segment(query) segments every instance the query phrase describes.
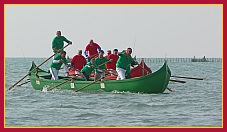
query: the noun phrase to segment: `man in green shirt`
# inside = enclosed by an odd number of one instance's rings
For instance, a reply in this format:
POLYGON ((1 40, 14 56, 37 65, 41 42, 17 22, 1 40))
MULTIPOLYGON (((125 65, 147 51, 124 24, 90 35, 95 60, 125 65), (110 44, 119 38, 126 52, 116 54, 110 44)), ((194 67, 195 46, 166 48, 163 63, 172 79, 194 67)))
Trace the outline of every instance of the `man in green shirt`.
POLYGON ((109 59, 103 56, 104 55, 104 51, 102 50, 99 51, 99 55, 95 60, 95 64, 96 66, 95 71, 95 75, 94 80, 97 80, 102 77, 105 77, 106 67, 106 63, 108 62, 112 62, 112 59, 109 59))
POLYGON ((129 48, 124 52, 125 51, 118 53, 119 57, 119 58, 116 64, 116 70, 118 74, 117 80, 122 80, 126 78, 126 75, 129 76, 128 78, 130 78, 130 67, 132 64, 132 66, 136 64, 138 64, 138 62, 136 62, 131 56, 132 50, 133 49, 129 48))
POLYGON ((91 58, 90 62, 89 62, 83 67, 81 71, 82 73, 82 75, 81 75, 86 81, 89 80, 90 76, 92 72, 95 68, 96 67, 94 61, 95 63, 95 58, 91 58))
POLYGON ((61 51, 61 53, 56 55, 54 58, 54 59, 50 65, 50 72, 52 76, 53 81, 54 80, 58 80, 59 79, 58 76, 59 71, 63 63, 65 64, 64 67, 65 72, 68 76, 68 63, 65 57, 66 56, 66 52, 65 51, 61 51))
POLYGON ((64 47, 64 42, 68 42, 66 43, 71 44, 73 43, 67 39, 63 36, 61 36, 61 31, 57 31, 56 35, 58 35, 53 39, 52 44, 52 49, 55 54, 56 52, 64 47))

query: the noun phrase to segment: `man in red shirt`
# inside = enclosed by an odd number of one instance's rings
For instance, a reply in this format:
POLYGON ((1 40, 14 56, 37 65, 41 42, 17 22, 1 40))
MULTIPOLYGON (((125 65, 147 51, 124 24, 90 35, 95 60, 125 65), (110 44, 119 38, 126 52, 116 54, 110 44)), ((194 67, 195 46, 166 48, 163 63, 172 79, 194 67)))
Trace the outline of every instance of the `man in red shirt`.
POLYGON ((88 59, 89 62, 90 58, 94 57, 95 59, 98 55, 98 52, 101 51, 101 47, 96 43, 95 44, 93 40, 90 40, 90 43, 88 44, 87 45, 84 52, 85 55, 88 59))
POLYGON ((113 50, 113 54, 108 55, 107 58, 114 60, 113 61, 106 64, 107 69, 110 70, 116 70, 116 63, 119 57, 118 55, 118 51, 119 50, 115 49, 113 50))
POLYGON ((80 74, 80 70, 84 67, 85 64, 86 66, 86 60, 84 56, 82 54, 82 50, 78 50, 78 54, 73 57, 71 61, 71 70, 74 70, 75 72, 75 74, 80 74))
POLYGON ((111 54, 111 50, 107 50, 107 54, 106 57, 107 57, 111 54))

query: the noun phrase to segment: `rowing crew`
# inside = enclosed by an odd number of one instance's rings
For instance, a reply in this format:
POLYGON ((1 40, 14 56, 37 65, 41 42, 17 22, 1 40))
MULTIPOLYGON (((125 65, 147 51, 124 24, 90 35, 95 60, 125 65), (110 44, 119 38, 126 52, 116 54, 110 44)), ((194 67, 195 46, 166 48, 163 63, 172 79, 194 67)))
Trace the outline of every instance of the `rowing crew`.
MULTIPOLYGON (((113 54, 110 54, 105 57, 104 56, 104 52, 98 44, 93 42, 93 40, 92 39, 88 45, 87 45, 84 53, 88 60, 87 62, 85 58, 82 54, 82 50, 79 50, 77 55, 75 55, 71 61, 71 62, 70 66, 66 58, 66 53, 65 51, 61 51, 60 53, 55 55, 53 60, 50 66, 50 71, 53 80, 58 80, 58 73, 63 63, 64 65, 64 69, 67 77, 69 75, 69 71, 67 70, 71 70, 75 71, 75 75, 79 75, 83 77, 85 81, 90 79, 89 78, 93 70, 95 71, 94 81, 100 78, 101 77, 105 77, 105 73, 107 70, 105 69, 110 69, 117 72, 118 76, 117 75, 117 80, 122 80, 126 78, 130 78, 130 66, 132 66, 136 64, 139 64, 131 57, 132 49, 130 48, 126 48, 128 49, 119 53, 118 52, 117 48, 113 50, 113 54), (67 68, 70 67, 69 69, 67 68)), ((52 48, 54 53, 59 52, 59 50, 63 48, 64 44, 64 42, 68 42, 66 43, 71 44, 73 43, 67 39, 63 36, 61 36, 61 32, 57 30, 57 36, 53 39, 52 44, 52 48)))

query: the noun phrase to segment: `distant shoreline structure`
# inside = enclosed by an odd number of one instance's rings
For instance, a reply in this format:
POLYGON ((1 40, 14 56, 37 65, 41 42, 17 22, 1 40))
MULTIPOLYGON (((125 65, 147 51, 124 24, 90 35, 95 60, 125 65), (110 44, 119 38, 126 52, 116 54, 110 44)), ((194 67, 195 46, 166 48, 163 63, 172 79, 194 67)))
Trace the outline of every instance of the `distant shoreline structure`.
MULTIPOLYGON (((147 63, 161 63, 165 62, 165 60, 169 63, 193 63, 191 62, 195 63, 193 62, 204 63, 215 63, 222 62, 222 58, 206 58, 206 62, 197 60, 198 61, 193 61, 195 62, 191 61, 195 58, 190 57, 192 58, 187 57, 189 58, 143 58, 146 64, 147 63)), ((47 58, 39 57, 41 58, 35 57, 25 57, 27 58, 23 57, 6 57, 6 62, 8 58, 9 59, 20 59, 24 61, 25 59, 37 61, 35 60, 39 59, 37 60, 42 59, 43 59, 43 60, 47 58)), ((138 61, 139 62, 143 59, 140 57, 135 59, 138 61)))
MULTIPOLYGON (((202 59, 204 58, 200 59, 195 58, 197 60, 194 60, 194 58, 147 58, 143 58, 146 64, 147 63, 162 63, 166 60, 169 63, 190 63, 194 62, 192 63, 196 62, 205 63, 203 62, 208 63, 215 63, 222 62, 222 58, 206 58, 206 60, 202 59)), ((137 61, 140 62, 142 58, 136 58, 137 61)))
POLYGON ((202 59, 198 58, 195 58, 195 55, 193 59, 191 59, 191 62, 210 62, 206 59, 205 55, 202 59))

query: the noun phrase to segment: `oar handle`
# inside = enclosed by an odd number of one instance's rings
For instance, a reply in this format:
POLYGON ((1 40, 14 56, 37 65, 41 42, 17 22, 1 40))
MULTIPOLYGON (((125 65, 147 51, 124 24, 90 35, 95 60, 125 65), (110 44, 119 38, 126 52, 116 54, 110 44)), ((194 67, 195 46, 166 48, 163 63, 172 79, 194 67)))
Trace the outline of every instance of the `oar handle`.
POLYGON ((110 69, 112 70, 107 70, 107 72, 116 76, 118 76, 118 72, 117 74, 116 70, 114 70, 110 69))
POLYGON ((97 55, 99 54, 97 53, 91 56, 86 57, 86 59, 91 58, 92 58, 97 55))
POLYGON ((72 44, 70 43, 68 44, 61 49, 57 52, 51 56, 39 65, 35 68, 33 69, 27 74, 17 82, 6 90, 10 90, 14 87, 25 78, 30 74, 36 69, 38 68, 50 59, 54 56, 60 52, 60 50, 62 50, 68 46, 72 44))
POLYGON ((107 61, 97 66, 98 67, 103 65, 111 61, 107 61))

